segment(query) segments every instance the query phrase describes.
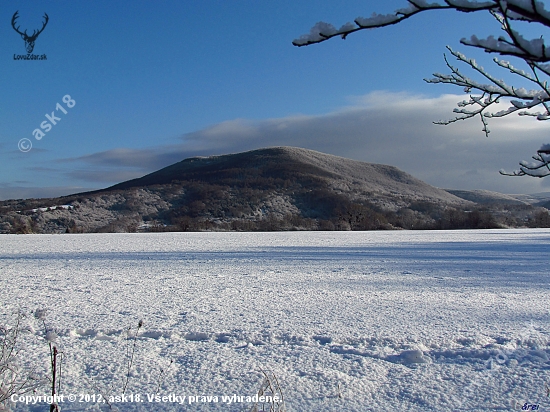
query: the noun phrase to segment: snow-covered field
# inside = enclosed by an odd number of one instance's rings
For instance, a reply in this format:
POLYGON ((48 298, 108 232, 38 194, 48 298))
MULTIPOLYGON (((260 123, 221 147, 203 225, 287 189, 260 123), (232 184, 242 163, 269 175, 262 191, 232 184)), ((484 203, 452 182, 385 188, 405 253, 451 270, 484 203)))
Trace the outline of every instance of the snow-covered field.
MULTIPOLYGON (((5 235, 0 238, 1 321, 8 322, 17 310, 49 309, 45 323, 59 334, 58 343, 64 354, 61 394, 65 396, 62 411, 107 409, 107 404, 79 403, 80 394, 111 396, 120 395, 125 374, 126 351, 134 341, 124 339, 127 328, 145 322, 135 342, 135 358, 126 395, 140 395, 141 402, 117 403, 119 410, 171 411, 250 410, 252 403, 223 403, 222 396, 253 396, 262 384, 261 369, 274 371, 280 382, 288 411, 438 411, 521 410, 525 403, 539 405, 539 410, 550 410, 545 383, 550 384, 550 230, 490 230, 486 231, 301 232, 281 233, 182 233, 66 235, 5 235), (149 402, 147 395, 186 396, 183 406, 173 402, 149 402), (78 395, 76 403, 67 402, 68 394, 78 395), (189 396, 196 396, 197 403, 189 404, 189 396)), ((46 369, 49 349, 35 319, 29 318, 36 330, 24 335, 23 366, 46 369)), ((18 403, 15 410, 49 411, 45 403, 29 406, 18 403)))

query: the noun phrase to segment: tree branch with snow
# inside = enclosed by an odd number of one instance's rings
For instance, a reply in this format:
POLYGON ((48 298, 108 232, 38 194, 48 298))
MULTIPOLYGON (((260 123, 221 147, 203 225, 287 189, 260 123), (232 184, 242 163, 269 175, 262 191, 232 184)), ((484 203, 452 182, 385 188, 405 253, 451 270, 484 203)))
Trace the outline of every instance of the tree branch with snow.
MULTIPOLYGON (((492 59, 498 67, 505 69, 522 80, 532 84, 534 90, 510 85, 494 76, 473 60, 447 46, 452 56, 465 65, 485 81, 479 82, 464 74, 444 57, 451 74, 435 73, 431 79, 424 79, 429 83, 445 83, 459 86, 469 95, 469 99, 459 102, 454 110, 457 116, 449 120, 434 122, 438 124, 445 125, 479 116, 484 134, 489 135, 488 119, 505 117, 513 113, 523 116, 531 116, 541 121, 550 119, 550 88, 547 81, 550 76, 550 47, 546 45, 543 36, 533 39, 527 39, 512 26, 517 22, 535 23, 546 28, 550 28, 550 11, 546 10, 543 2, 535 0, 498 0, 484 1, 462 0, 443 0, 439 2, 430 2, 426 0, 408 0, 409 5, 390 14, 380 14, 374 13, 368 18, 360 17, 343 25, 338 29, 330 23, 319 22, 312 27, 309 33, 303 35, 293 41, 294 45, 300 47, 323 42, 339 35, 343 40, 350 34, 367 29, 380 28, 395 24, 424 11, 448 9, 468 13, 484 11, 489 13, 495 18, 504 34, 498 37, 492 36, 482 39, 474 35, 469 38, 459 40, 463 45, 481 49, 488 53, 520 59, 526 64, 527 71, 518 68, 507 61, 496 58, 492 59), (504 110, 490 111, 504 99, 510 106, 504 110)), ((502 175, 542 177, 550 175, 550 145, 543 145, 533 157, 534 162, 520 162, 520 169, 510 173, 500 171, 502 175)))

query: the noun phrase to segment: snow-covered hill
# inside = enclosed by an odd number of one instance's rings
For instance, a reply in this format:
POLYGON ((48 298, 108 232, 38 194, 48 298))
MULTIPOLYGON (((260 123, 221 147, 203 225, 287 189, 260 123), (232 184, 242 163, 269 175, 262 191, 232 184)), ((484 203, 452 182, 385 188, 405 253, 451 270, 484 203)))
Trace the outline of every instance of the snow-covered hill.
POLYGON ((161 231, 204 231, 346 230, 427 229, 477 229, 511 227, 550 227, 548 210, 512 196, 486 191, 447 191, 432 186, 392 166, 367 163, 294 147, 274 147, 227 155, 189 158, 138 179, 130 180, 102 190, 53 199, 31 199, 0 202, 0 233, 71 233, 161 231), (65 209, 55 206, 65 204, 65 209))
POLYGON ((310 230, 387 229, 412 226, 435 227, 437 218, 448 208, 470 207, 472 203, 429 185, 392 166, 365 163, 304 149, 289 147, 275 147, 234 154, 187 159, 140 178, 121 183, 106 189, 53 199, 31 199, 0 202, 0 233, 41 233, 134 232, 139 229, 151 228, 181 231, 194 230, 310 230), (420 203, 422 210, 410 211, 406 225, 394 214, 400 210, 420 203), (49 208, 60 204, 71 205, 70 209, 49 208))
POLYGON ((244 179, 253 170, 259 176, 277 179, 291 179, 310 184, 312 189, 322 181, 331 188, 347 193, 354 193, 358 197, 368 192, 376 202, 380 196, 389 196, 388 203, 398 203, 400 198, 405 202, 421 200, 456 205, 463 205, 467 203, 444 190, 436 188, 392 166, 362 162, 302 148, 292 147, 272 147, 240 153, 216 156, 190 158, 138 179, 131 180, 114 186, 109 189, 123 189, 170 183, 176 180, 186 181, 193 177, 203 180, 214 181, 222 181, 232 176, 235 169, 240 169, 244 179))

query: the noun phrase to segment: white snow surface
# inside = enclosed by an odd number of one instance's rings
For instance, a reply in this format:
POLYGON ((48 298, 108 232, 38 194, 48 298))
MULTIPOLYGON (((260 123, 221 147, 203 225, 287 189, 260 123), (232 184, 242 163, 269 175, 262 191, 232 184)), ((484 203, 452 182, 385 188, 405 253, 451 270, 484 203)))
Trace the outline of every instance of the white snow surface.
MULTIPOLYGON (((549 273, 550 229, 524 230, 347 232, 102 234, 56 235, 5 235, 0 238, 1 323, 13 322, 15 312, 48 309, 44 320, 64 355, 60 394, 119 396, 126 373, 126 351, 135 344, 135 354, 126 395, 141 395, 142 402, 115 403, 120 411, 249 411, 252 403, 222 403, 221 395, 253 396, 263 383, 260 369, 274 372, 280 382, 288 411, 435 411, 520 410, 526 403, 539 405, 539 410, 550 410, 550 399, 546 395, 545 382, 550 382, 550 277, 549 273), (218 396, 218 401, 178 404, 173 402, 149 403, 146 395, 218 396), (125 338, 129 326, 135 331, 140 320, 144 323, 134 342, 125 338)), ((31 315, 27 321, 34 326, 22 336, 21 366, 42 372, 48 367, 48 344, 40 320, 31 315)), ((107 404, 64 401, 62 411, 108 410, 107 404)), ((47 404, 13 404, 15 411, 45 411, 47 404)))

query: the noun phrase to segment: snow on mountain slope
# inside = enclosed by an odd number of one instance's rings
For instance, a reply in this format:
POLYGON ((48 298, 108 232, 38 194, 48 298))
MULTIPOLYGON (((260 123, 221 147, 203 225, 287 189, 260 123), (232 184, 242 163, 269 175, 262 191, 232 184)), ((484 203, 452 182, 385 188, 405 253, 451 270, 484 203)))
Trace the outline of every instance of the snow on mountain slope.
POLYGON ((360 193, 369 192, 375 197, 382 195, 390 196, 396 199, 413 200, 424 200, 452 205, 464 205, 470 203, 443 190, 432 186, 392 166, 362 162, 297 147, 271 147, 240 153, 215 156, 190 158, 140 178, 118 184, 109 189, 122 189, 157 184, 165 184, 179 179, 184 180, 191 177, 203 180, 207 176, 216 181, 227 177, 227 173, 236 169, 255 170, 263 176, 278 177, 284 176, 299 180, 313 177, 324 179, 329 186, 344 192, 360 193))
POLYGON ((453 195, 449 196, 447 191, 432 186, 393 166, 362 162, 301 148, 289 147, 275 147, 267 150, 281 150, 298 161, 315 166, 338 178, 343 182, 335 184, 347 184, 349 188, 394 195, 416 198, 428 198, 433 201, 439 201, 451 204, 465 204, 462 200, 453 195))
POLYGON ((491 191, 485 190, 463 190, 447 189, 448 192, 458 197, 480 204, 500 204, 523 205, 528 204, 528 202, 522 200, 516 195, 509 195, 491 191))

